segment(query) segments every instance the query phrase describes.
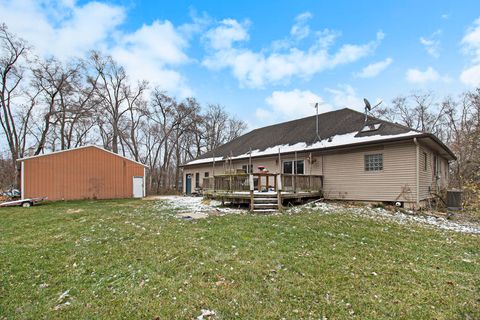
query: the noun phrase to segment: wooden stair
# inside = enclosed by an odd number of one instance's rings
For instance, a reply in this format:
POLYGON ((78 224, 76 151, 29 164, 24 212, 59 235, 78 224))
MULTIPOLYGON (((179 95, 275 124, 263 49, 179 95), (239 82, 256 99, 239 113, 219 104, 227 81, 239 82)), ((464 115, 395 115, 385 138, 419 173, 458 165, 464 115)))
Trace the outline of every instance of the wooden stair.
POLYGON ((278 199, 277 194, 257 193, 255 193, 253 199, 253 212, 258 213, 273 213, 278 211, 279 210, 278 205, 278 199))

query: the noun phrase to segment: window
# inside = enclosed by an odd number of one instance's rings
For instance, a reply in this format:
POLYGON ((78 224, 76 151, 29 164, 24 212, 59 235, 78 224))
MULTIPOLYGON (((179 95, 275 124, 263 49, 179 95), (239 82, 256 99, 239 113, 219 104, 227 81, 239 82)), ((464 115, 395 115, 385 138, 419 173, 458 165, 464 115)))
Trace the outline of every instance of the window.
POLYGON ((364 161, 365 171, 379 171, 383 170, 383 154, 372 154, 368 155, 364 155, 364 161))
POLYGON ((205 178, 209 177, 209 172, 205 172, 204 175, 205 178))
POLYGON ((253 165, 242 165, 242 170, 243 170, 247 173, 252 173, 253 171, 253 165))
POLYGON ((283 162, 283 173, 290 174, 304 174, 304 160, 300 160, 294 161, 289 160, 283 162), (293 172, 294 166, 294 162, 295 164, 295 172, 293 172))
POLYGON ((437 176, 439 176, 441 170, 440 165, 439 157, 436 155, 434 155, 433 160, 434 175, 437 176))
POLYGON ((195 173, 195 187, 198 188, 200 187, 200 175, 197 171, 197 173, 195 173))
POLYGON ((296 172, 294 173, 299 174, 304 174, 304 161, 302 160, 298 160, 300 161, 296 161, 296 169, 295 167, 296 172))
POLYGON ((427 162, 428 156, 426 152, 423 152, 424 163, 424 167, 423 171, 427 171, 427 167, 428 161, 427 162))
POLYGON ((283 164, 283 173, 292 174, 293 172, 293 166, 292 161, 284 161, 283 164))

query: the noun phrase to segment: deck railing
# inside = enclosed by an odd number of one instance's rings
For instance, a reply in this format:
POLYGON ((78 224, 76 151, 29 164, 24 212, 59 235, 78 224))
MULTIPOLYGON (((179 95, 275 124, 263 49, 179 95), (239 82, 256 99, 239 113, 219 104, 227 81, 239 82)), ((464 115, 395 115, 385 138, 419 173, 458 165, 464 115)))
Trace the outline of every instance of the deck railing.
POLYGON ((303 175, 267 173, 255 173, 251 174, 241 173, 235 174, 222 174, 204 178, 202 186, 203 190, 210 192, 215 191, 228 192, 249 191, 253 190, 266 191, 264 190, 273 191, 303 192, 305 191, 320 191, 323 187, 323 176, 319 175, 303 175), (250 187, 252 183, 254 187, 250 187))
POLYGON ((305 175, 285 174, 281 174, 283 190, 288 191, 298 192, 303 191, 315 191, 322 190, 323 186, 323 175, 305 175))
POLYGON ((242 191, 250 191, 249 182, 249 174, 225 174, 223 175, 219 175, 212 177, 207 177, 203 179, 203 183, 202 187, 204 190, 227 191, 227 192, 242 191))

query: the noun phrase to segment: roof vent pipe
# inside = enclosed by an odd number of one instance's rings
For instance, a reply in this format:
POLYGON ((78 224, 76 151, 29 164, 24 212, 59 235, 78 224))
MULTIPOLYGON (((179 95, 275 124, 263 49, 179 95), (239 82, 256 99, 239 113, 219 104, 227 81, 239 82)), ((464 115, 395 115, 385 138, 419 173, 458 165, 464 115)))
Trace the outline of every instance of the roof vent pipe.
POLYGON ((318 109, 319 105, 323 104, 325 103, 321 103, 318 102, 314 103, 314 107, 316 110, 316 137, 318 141, 321 141, 321 138, 319 134, 319 123, 318 118, 319 114, 318 113, 318 109))

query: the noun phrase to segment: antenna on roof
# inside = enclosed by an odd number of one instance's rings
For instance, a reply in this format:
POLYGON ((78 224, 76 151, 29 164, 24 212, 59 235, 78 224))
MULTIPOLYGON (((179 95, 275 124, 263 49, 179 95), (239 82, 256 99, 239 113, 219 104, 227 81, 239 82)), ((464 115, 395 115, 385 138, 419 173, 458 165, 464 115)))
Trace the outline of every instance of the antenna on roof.
POLYGON ((316 103, 312 103, 312 104, 316 110, 316 136, 319 142, 321 140, 319 133, 319 129, 318 115, 318 109, 319 105, 325 104, 323 103, 325 102, 318 103, 320 102, 314 102, 316 103))
POLYGON ((377 104, 372 107, 369 101, 365 98, 363 100, 365 104, 365 117, 364 126, 367 122, 368 118, 368 113, 372 111, 372 110, 380 105, 383 101, 384 100, 380 100, 377 104))

